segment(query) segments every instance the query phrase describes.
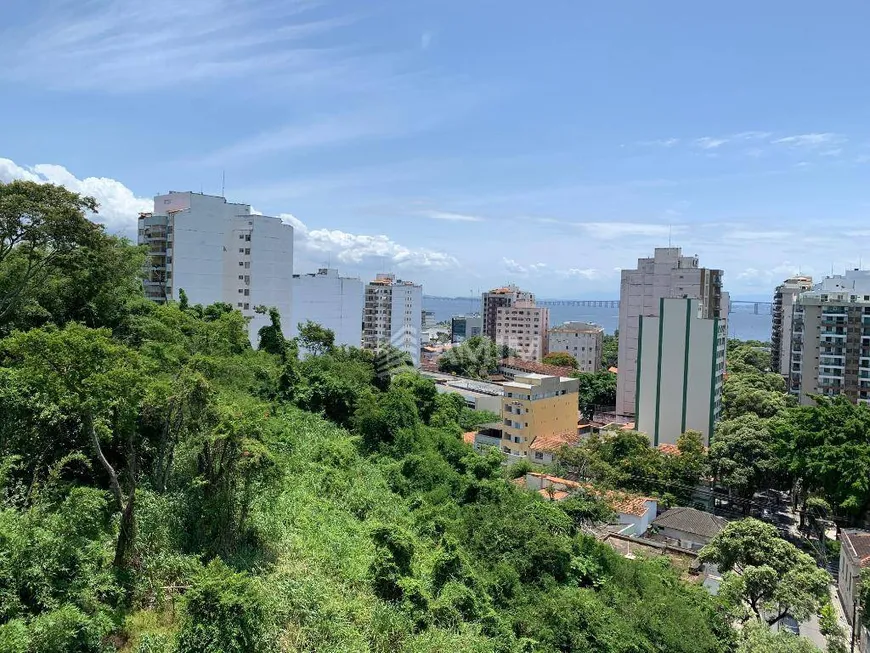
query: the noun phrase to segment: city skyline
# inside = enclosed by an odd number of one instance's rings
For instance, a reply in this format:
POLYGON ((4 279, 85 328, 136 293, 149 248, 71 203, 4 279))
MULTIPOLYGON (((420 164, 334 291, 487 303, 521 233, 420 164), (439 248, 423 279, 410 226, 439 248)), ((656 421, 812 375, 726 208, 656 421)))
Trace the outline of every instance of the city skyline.
POLYGON ((0 81, 15 100, 0 107, 7 129, 0 147, 0 178, 51 181, 98 198, 107 228, 134 238, 137 212, 150 210, 153 196, 173 189, 221 193, 296 226, 296 273, 328 266, 364 280, 384 271, 415 280, 429 295, 468 296, 512 282, 547 298, 617 298, 620 271, 670 242, 725 273, 724 286, 737 299, 769 299, 779 282, 798 273, 819 277, 861 266, 869 199, 865 180, 870 167, 870 138, 865 123, 870 91, 858 84, 870 47, 860 30, 870 16, 870 6, 848 1, 833 13, 812 2, 733 3, 723 8, 678 1, 663 7, 641 2, 595 7, 557 1, 546 13, 531 5, 421 1, 412 7, 394 0, 361 9, 353 2, 190 2, 181 13, 165 0, 139 6, 124 0, 100 0, 84 5, 61 0, 17 4, 6 12, 0 81))

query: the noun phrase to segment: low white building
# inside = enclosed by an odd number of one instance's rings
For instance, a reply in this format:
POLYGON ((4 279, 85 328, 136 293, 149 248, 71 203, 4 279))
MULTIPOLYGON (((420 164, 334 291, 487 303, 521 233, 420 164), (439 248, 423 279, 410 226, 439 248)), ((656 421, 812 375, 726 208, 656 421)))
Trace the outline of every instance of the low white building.
POLYGON ((578 370, 582 372, 596 372, 600 370, 604 331, 603 327, 595 324, 583 322, 567 322, 549 330, 549 353, 566 353, 574 357, 578 364, 578 370))
POLYGON ((699 550, 708 544, 727 524, 727 520, 721 517, 689 507, 675 507, 666 511, 652 522, 654 532, 651 537, 677 547, 689 550, 699 550))
POLYGON ((364 297, 364 285, 359 278, 340 277, 337 270, 322 268, 315 273, 293 275, 293 303, 291 332, 293 336, 298 335, 298 325, 309 320, 333 331, 335 335, 335 344, 357 347, 361 347, 364 297))
POLYGON ((252 345, 256 347, 258 330, 269 323, 268 315, 254 313, 255 306, 277 307, 281 315, 284 334, 289 338, 292 321, 293 228, 278 218, 253 214, 248 204, 230 203, 223 197, 206 195, 187 191, 155 196, 153 212, 140 214, 138 221, 138 244, 147 246, 148 260, 146 264, 144 285, 146 297, 157 302, 179 300, 182 289, 191 304, 228 303, 249 319, 249 335, 252 345))
POLYGON ((661 298, 657 316, 640 316, 636 373, 636 429, 647 434, 654 446, 666 443, 675 444, 680 435, 689 430, 699 431, 703 435, 704 445, 708 445, 721 411, 721 396, 724 374, 726 335, 723 321, 716 317, 708 319, 700 317, 700 302, 696 299, 661 298))

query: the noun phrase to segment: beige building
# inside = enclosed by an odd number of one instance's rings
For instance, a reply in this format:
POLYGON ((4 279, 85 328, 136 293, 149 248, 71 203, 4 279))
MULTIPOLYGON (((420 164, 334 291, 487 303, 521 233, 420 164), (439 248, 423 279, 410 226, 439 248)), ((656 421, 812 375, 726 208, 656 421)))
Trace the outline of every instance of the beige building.
POLYGON ((786 280, 776 288, 773 304, 771 346, 771 370, 789 378, 790 373, 791 331, 794 305, 799 294, 812 289, 812 278, 807 276, 798 276, 786 280))
POLYGON ((856 646, 854 650, 866 653, 870 650, 870 639, 867 628, 860 623, 863 616, 860 611, 859 598, 861 583, 861 571, 870 567, 870 532, 858 529, 842 529, 840 533, 840 553, 838 583, 838 592, 843 610, 849 623, 852 627, 852 638, 856 646))
POLYGON ((496 340, 496 322, 498 309, 512 306, 515 301, 535 302, 535 296, 530 292, 520 290, 516 285, 510 285, 499 288, 493 289, 482 294, 481 316, 482 320, 482 335, 494 341, 496 340))
POLYGON ((531 444, 538 438, 577 433, 579 380, 571 378, 547 376, 539 374, 526 374, 504 384, 504 394, 502 400, 502 434, 501 451, 509 456, 509 460, 528 459, 531 444))
POLYGON ((497 345, 507 347, 516 352, 516 356, 522 360, 540 362, 548 352, 549 334, 549 309, 535 306, 534 301, 515 301, 512 306, 497 308, 495 341, 497 345))
POLYGON ((843 275, 830 276, 814 286, 812 290, 801 293, 795 301, 791 334, 791 350, 789 389, 805 405, 813 405, 812 395, 838 396, 845 395, 853 402, 870 403, 870 270, 852 270, 843 275))
POLYGON ((595 324, 582 322, 567 322, 559 326, 550 329, 548 353, 560 352, 569 354, 577 360, 579 372, 597 372, 600 368, 604 329, 600 326, 595 324))
POLYGON ((616 413, 623 416, 634 416, 636 407, 637 362, 639 355, 639 321, 641 316, 657 317, 661 298, 691 298, 699 300, 702 318, 721 318, 723 332, 729 308, 728 294, 722 291, 723 271, 699 267, 698 256, 683 256, 680 248, 656 248, 652 258, 640 258, 636 270, 623 269, 621 275, 616 413))

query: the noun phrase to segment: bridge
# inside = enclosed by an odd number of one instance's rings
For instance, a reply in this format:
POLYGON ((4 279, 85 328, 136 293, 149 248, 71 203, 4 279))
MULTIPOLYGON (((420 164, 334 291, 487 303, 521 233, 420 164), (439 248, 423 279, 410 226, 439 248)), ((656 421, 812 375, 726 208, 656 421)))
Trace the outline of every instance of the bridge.
MULTIPOLYGON (((620 300, 538 300, 536 305, 546 307, 578 307, 619 309, 620 300)), ((772 314, 773 306, 771 302, 760 302, 740 300, 730 300, 730 312, 753 313, 757 315, 763 315, 772 314)), ((454 298, 427 296, 427 300, 460 300, 471 301, 477 298, 458 297, 454 298)))

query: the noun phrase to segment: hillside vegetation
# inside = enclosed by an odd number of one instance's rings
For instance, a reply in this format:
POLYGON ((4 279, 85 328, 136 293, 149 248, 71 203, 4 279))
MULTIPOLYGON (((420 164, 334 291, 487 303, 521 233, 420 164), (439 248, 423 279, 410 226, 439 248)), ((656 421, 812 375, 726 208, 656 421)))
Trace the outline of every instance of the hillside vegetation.
POLYGON ((733 650, 732 632, 714 601, 702 588, 682 582, 666 560, 626 560, 581 532, 581 525, 600 508, 582 501, 551 502, 507 482, 498 455, 478 456, 460 437, 479 418, 456 397, 437 394, 432 383, 401 367, 402 359, 389 352, 379 359, 359 349, 334 347, 323 330, 309 329, 305 350, 316 353, 299 362, 296 342, 284 340, 276 312, 252 350, 242 315, 227 305, 152 304, 143 299, 138 275, 146 253, 85 220, 83 200, 57 187, 17 182, 0 186, 3 245, 0 257, 0 650, 9 652, 342 651, 586 651, 694 653, 733 650))

